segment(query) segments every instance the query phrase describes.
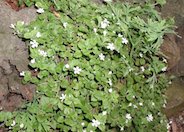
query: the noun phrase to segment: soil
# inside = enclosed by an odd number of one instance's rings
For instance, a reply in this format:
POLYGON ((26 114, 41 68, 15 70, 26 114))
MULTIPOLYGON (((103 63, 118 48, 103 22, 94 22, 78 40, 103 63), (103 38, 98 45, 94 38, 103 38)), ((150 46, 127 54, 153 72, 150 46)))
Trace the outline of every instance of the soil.
MULTIPOLYGON (((29 61, 28 56, 28 50, 26 44, 14 35, 12 29, 9 28, 10 24, 16 23, 16 21, 21 20, 28 23, 36 18, 36 10, 33 8, 25 8, 25 4, 19 7, 17 3, 18 0, 0 0, 0 47, 0 110, 7 111, 13 111, 20 107, 24 103, 28 101, 32 101, 35 93, 35 86, 30 84, 24 85, 21 82, 22 79, 19 75, 20 71, 29 70, 28 65, 29 61)), ((184 83, 183 79, 184 75, 184 14, 184 0, 167 0, 167 4, 160 9, 162 16, 165 18, 172 16, 175 18, 176 23, 177 27, 176 32, 178 32, 178 36, 174 35, 166 35, 164 39, 164 43, 161 48, 161 50, 165 55, 167 59, 168 63, 168 67, 167 72, 169 75, 173 75, 177 77, 170 86, 167 91, 166 94, 168 98, 168 102, 166 107, 164 111, 170 121, 170 132, 184 132, 184 83)), ((102 4, 103 0, 92 0, 102 4)), ((142 0, 134 0, 132 1, 142 2, 142 0)), ((0 132, 4 130, 0 130, 0 132)), ((120 0, 125 1, 127 0, 120 0)))

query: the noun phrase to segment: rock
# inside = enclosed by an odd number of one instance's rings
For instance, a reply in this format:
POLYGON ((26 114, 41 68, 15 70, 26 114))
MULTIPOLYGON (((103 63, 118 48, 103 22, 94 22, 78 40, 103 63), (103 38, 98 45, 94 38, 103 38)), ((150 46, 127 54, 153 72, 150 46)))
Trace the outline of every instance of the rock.
POLYGON ((167 70, 169 70, 173 68, 173 67, 177 65, 180 60, 180 50, 175 41, 175 36, 173 35, 166 35, 166 37, 164 37, 164 42, 161 47, 161 50, 164 55, 165 55, 168 62, 168 66, 167 70))
POLYGON ((27 70, 29 70, 28 65, 29 62, 28 57, 28 50, 26 44, 20 39, 17 36, 13 35, 13 31, 10 27, 11 24, 15 24, 18 21, 24 21, 26 24, 35 19, 37 15, 36 10, 37 9, 31 8, 25 8, 17 12, 12 9, 6 4, 4 0, 0 0, 0 53, 0 107, 1 107, 6 111, 12 111, 19 107, 26 101, 32 101, 34 96, 35 90, 34 85, 29 85, 31 84, 24 85, 21 83, 21 79, 23 79, 19 77, 19 72, 27 70))

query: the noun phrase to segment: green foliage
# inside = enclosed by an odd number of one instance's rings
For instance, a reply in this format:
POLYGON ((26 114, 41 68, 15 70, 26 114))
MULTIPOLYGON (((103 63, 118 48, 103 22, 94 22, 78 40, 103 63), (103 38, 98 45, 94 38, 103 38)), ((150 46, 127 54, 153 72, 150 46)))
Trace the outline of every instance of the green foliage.
POLYGON ((56 130, 63 131, 111 131, 112 129, 130 131, 158 131, 162 132, 167 130, 166 127, 165 116, 160 112, 164 102, 163 94, 167 84, 167 80, 164 74, 164 70, 166 65, 158 55, 160 46, 163 41, 163 34, 172 32, 172 25, 170 20, 162 20, 152 4, 148 3, 144 5, 131 5, 127 3, 109 3, 99 6, 86 0, 32 0, 37 8, 43 8, 44 12, 39 15, 36 20, 27 25, 18 22, 15 29, 18 36, 29 42, 30 62, 30 67, 37 69, 38 75, 33 76, 30 71, 26 71, 24 75, 24 83, 28 82, 36 84, 38 93, 35 98, 34 102, 27 104, 25 110, 14 112, 11 119, 4 117, 4 113, 0 112, 0 120, 5 119, 6 125, 11 126, 12 131, 30 131, 47 132, 56 130), (55 8, 54 14, 50 9, 51 6, 55 8), (19 127, 21 123, 25 123, 23 127, 19 127), (11 124, 14 119, 16 124, 11 124))

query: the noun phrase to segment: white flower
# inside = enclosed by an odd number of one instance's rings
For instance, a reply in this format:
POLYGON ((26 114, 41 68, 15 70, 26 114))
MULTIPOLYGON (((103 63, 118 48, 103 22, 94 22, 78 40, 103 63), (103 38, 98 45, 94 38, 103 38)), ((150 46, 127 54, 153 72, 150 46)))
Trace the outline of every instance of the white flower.
POLYGON ((109 27, 109 23, 110 23, 107 19, 104 19, 101 23, 101 28, 105 29, 108 25, 109 27))
POLYGON ((83 126, 86 124, 83 122, 80 124, 83 126))
POLYGON ((108 43, 107 49, 110 49, 111 51, 115 50, 115 47, 113 43, 108 43))
POLYGON ((156 103, 152 102, 152 106, 155 106, 155 104, 156 103))
POLYGON ((110 92, 108 93, 113 93, 111 92, 113 91, 111 87, 108 91, 110 92))
POLYGON ((78 67, 75 67, 73 68, 74 72, 74 74, 81 74, 79 73, 83 70, 77 66, 78 67))
POLYGON ((124 127, 120 127, 120 131, 124 131, 124 127))
POLYGON ((44 9, 43 8, 39 8, 38 10, 37 8, 37 13, 41 13, 39 14, 44 13, 44 9))
POLYGON ((160 70, 164 72, 167 70, 167 67, 165 67, 160 70))
POLYGON ((112 2, 112 0, 104 0, 104 2, 112 2))
POLYGON ((111 75, 112 73, 112 71, 109 71, 108 74, 111 75))
POLYGON ((94 28, 93 30, 96 34, 97 32, 97 28, 94 28))
POLYGON ((33 64, 35 63, 35 59, 31 59, 30 63, 31 61, 31 64, 33 64))
POLYGON ((167 107, 166 106, 166 104, 163 104, 163 108, 167 107))
POLYGON ((143 103, 141 102, 138 104, 141 106, 143 106, 143 103))
POLYGON ((167 126, 167 130, 171 129, 170 128, 170 124, 168 122, 166 128, 167 126))
POLYGON ((131 120, 132 118, 130 114, 129 113, 125 115, 125 116, 127 120, 131 120))
POLYGON ((149 114, 146 118, 148 122, 154 121, 153 120, 153 118, 152 114, 149 114))
POLYGON ((23 70, 21 73, 20 71, 20 76, 25 76, 25 72, 23 70))
POLYGON ((119 33, 118 36, 119 37, 123 37, 123 35, 119 33))
POLYGON ((122 38, 122 42, 123 44, 127 44, 128 42, 129 41, 125 38, 122 38))
POLYGON ((20 128, 23 128, 24 126, 24 124, 22 122, 20 125, 20 128))
POLYGON ((37 32, 36 35, 37 38, 41 37, 41 33, 39 32, 37 32))
POLYGON ((109 78, 108 83, 111 87, 112 85, 112 80, 110 79, 109 78))
POLYGON ((64 28, 66 28, 68 24, 67 22, 64 22, 63 25, 64 28))
POLYGON ((86 129, 85 129, 81 132, 86 132, 86 129))
POLYGON ((70 67, 68 63, 67 65, 66 63, 65 68, 69 69, 70 67))
POLYGON ((104 61, 105 57, 101 52, 99 56, 100 60, 104 61))
POLYGON ((129 103, 128 107, 129 105, 129 107, 132 106, 132 103, 129 103))
POLYGON ((134 94, 132 97, 133 98, 135 98, 134 94))
POLYGON ((39 54, 44 57, 46 57, 47 56, 47 52, 46 52, 42 50, 38 50, 39 54))
POLYGON ((107 115, 107 111, 103 111, 102 114, 103 115, 107 115))
POLYGON ((16 123, 14 119, 11 125, 11 126, 15 126, 16 123))
POLYGON ((163 62, 166 63, 167 63, 167 61, 164 57, 163 59, 163 62))
POLYGON ((63 93, 60 98, 61 101, 64 101, 66 97, 65 93, 64 95, 63 93))
POLYGON ((141 66, 140 68, 143 73, 145 70, 144 66, 141 66))
POLYGON ((143 55, 140 51, 139 55, 142 59, 143 55))
POLYGON ((13 23, 12 25, 11 23, 10 28, 15 29, 15 25, 13 23))
POLYGON ((105 29, 103 32, 104 37, 105 35, 106 37, 107 32, 105 29))
POLYGON ((133 108, 139 108, 135 105, 133 105, 133 108))
POLYGON ((172 84, 172 81, 169 81, 168 84, 172 84))
POLYGON ((101 124, 98 120, 93 119, 92 122, 92 126, 97 127, 101 124))
POLYGON ((34 48, 38 47, 38 42, 34 40, 32 41, 30 41, 31 47, 34 48))

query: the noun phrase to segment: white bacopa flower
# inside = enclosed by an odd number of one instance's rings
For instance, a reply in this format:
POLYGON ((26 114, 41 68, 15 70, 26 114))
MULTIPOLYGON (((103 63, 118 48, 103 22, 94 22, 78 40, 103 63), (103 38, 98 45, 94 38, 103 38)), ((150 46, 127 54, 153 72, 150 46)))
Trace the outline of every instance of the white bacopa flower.
POLYGON ((165 67, 160 70, 164 72, 167 71, 167 67, 165 67))
POLYGON ((105 57, 101 52, 99 56, 100 60, 104 61, 105 59, 105 57))
POLYGON ((68 24, 67 22, 64 22, 63 25, 64 28, 66 28, 68 24))
POLYGON ((107 49, 110 49, 111 51, 115 50, 115 47, 113 43, 108 43, 107 49))
POLYGON ((135 105, 133 105, 133 108, 136 108, 134 109, 139 108, 135 105))
POLYGON ((86 132, 86 129, 85 129, 81 132, 86 132))
POLYGON ((96 34, 97 32, 97 28, 94 28, 93 30, 96 34))
POLYGON ((107 19, 104 19, 101 23, 101 28, 105 29, 108 25, 109 27, 109 23, 110 23, 107 19))
POLYGON ((112 2, 112 0, 104 0, 104 2, 112 2))
POLYGON ((106 37, 107 32, 105 29, 103 32, 104 37, 105 35, 106 37))
POLYGON ((110 92, 108 93, 113 93, 111 92, 113 91, 111 87, 108 91, 110 92))
POLYGON ((109 78, 108 83, 111 87, 112 85, 112 80, 110 79, 109 78))
POLYGON ((129 105, 129 107, 132 106, 132 103, 129 103, 128 107, 129 105))
POLYGON ((13 23, 12 25, 11 23, 10 28, 15 29, 15 25, 13 23))
POLYGON ((69 69, 70 67, 68 63, 67 65, 66 63, 65 68, 69 69))
POLYGON ((103 115, 107 115, 107 111, 103 111, 102 114, 103 115))
POLYGON ((167 128, 168 131, 170 128, 170 124, 168 122, 166 126, 167 128))
POLYGON ((83 122, 80 124, 83 126, 86 124, 83 122))
POLYGON ((131 120, 132 118, 130 114, 128 112, 125 116, 127 120, 131 120))
POLYGON ((20 125, 21 130, 24 126, 24 124, 22 122, 20 125))
POLYGON ((152 102, 152 106, 155 106, 155 104, 156 103, 152 102))
POLYGON ((37 38, 41 37, 41 33, 39 32, 37 32, 36 35, 37 38))
POLYGON ((123 44, 127 44, 128 42, 129 41, 125 38, 122 38, 122 42, 123 44))
POLYGON ((119 38, 123 37, 123 35, 119 33, 118 36, 119 37, 121 37, 119 38))
POLYGON ((109 71, 108 74, 111 75, 112 75, 112 71, 109 71))
POLYGON ((172 84, 172 81, 169 81, 168 84, 172 84))
POLYGON ((92 122, 92 126, 97 127, 101 124, 98 120, 93 119, 92 122))
POLYGON ((39 54, 44 57, 46 57, 47 56, 47 52, 46 52, 42 50, 38 50, 39 54))
POLYGON ((31 41, 30 42, 32 48, 37 48, 38 46, 38 42, 35 40, 31 41))
POLYGON ((145 70, 144 66, 141 66, 140 68, 143 73, 145 70))
POLYGON ((141 102, 138 104, 141 106, 143 106, 143 103, 141 102))
POLYGON ((16 125, 16 123, 14 119, 11 125, 12 127, 16 125))
POLYGON ((61 101, 63 102, 65 100, 66 96, 65 94, 62 94, 60 98, 61 101))
POLYGON ((25 76, 25 72, 23 70, 21 73, 20 71, 20 76, 25 76))
POLYGON ((75 67, 73 68, 74 72, 74 74, 81 74, 79 73, 83 70, 77 66, 78 67, 75 67))
POLYGON ((124 131, 124 127, 120 127, 120 131, 124 131))
POLYGON ((163 62, 166 63, 167 63, 167 59, 163 58, 163 62))
POLYGON ((37 11, 37 13, 41 13, 39 14, 44 13, 44 9, 42 8, 38 8, 37 11))
POLYGON ((153 120, 153 118, 152 114, 149 114, 146 118, 148 122, 154 121, 153 120))
POLYGON ((134 94, 132 97, 133 98, 135 98, 134 94))
POLYGON ((31 61, 31 64, 33 64, 35 63, 35 59, 31 59, 30 63, 31 61))
POLYGON ((140 51, 139 55, 142 59, 143 55, 140 51))

